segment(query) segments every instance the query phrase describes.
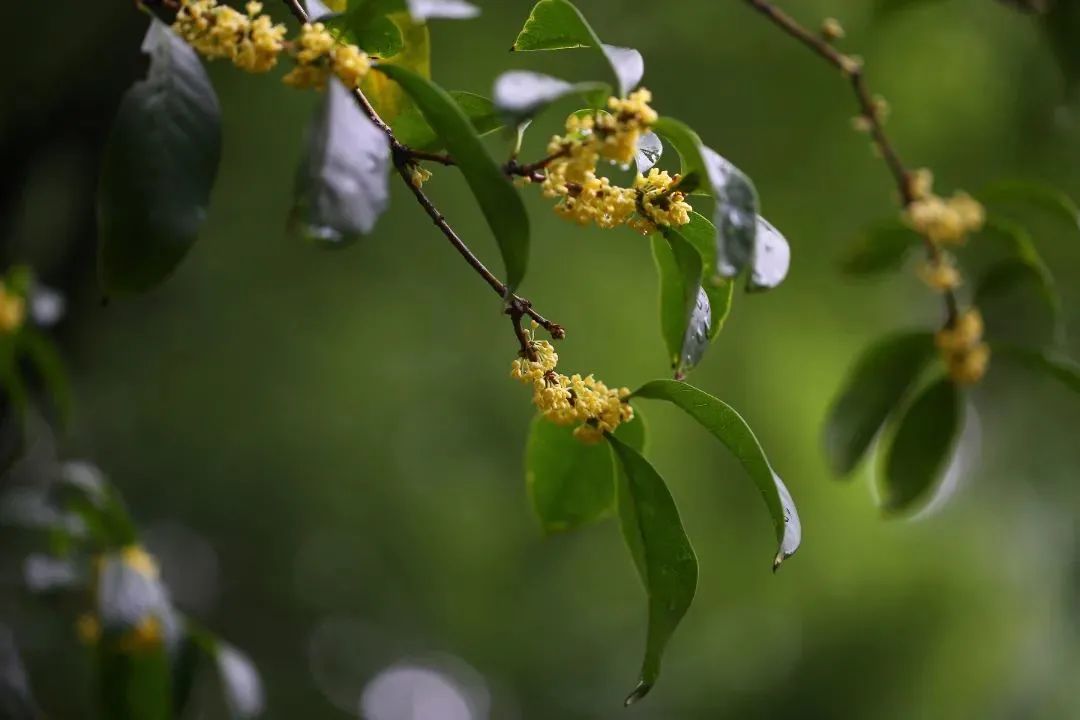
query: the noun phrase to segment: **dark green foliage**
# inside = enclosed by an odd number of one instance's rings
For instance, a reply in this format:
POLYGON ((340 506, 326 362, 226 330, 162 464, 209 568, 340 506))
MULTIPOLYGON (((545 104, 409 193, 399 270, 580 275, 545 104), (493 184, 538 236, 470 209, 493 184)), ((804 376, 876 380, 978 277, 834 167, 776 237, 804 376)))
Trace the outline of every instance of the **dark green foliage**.
POLYGON ((154 20, 142 49, 152 57, 148 78, 135 84, 122 99, 105 154, 98 196, 101 284, 106 293, 141 292, 156 286, 171 273, 191 248, 205 219, 209 197, 217 171, 221 145, 220 109, 214 92, 196 53, 161 22, 154 20))
POLYGON ((667 348, 669 361, 677 376, 682 376, 699 362, 708 346, 711 312, 708 298, 702 287, 702 260, 696 249, 678 234, 653 235, 651 243, 660 282, 660 306, 661 328, 667 348))

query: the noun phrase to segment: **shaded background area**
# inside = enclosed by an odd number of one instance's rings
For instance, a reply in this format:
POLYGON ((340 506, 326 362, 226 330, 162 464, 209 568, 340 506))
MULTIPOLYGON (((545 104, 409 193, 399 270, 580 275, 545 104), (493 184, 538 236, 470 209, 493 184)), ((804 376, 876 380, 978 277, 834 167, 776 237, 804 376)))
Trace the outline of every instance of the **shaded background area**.
MULTIPOLYGON (((975 397, 979 421, 966 480, 944 508, 912 523, 881 520, 864 474, 849 484, 830 479, 819 448, 820 425, 831 396, 860 347, 890 328, 934 323, 938 305, 909 273, 879 284, 851 283, 835 270, 844 248, 869 224, 896 212, 890 178, 848 120, 855 110, 844 80, 739 3, 687 0, 674 4, 579 0, 605 39, 642 50, 656 107, 687 122, 756 180, 766 214, 791 240, 794 261, 788 282, 767 296, 738 296, 733 317, 692 381, 743 411, 800 505, 804 547, 774 578, 769 572, 773 532, 756 492, 726 451, 672 410, 647 406, 653 461, 669 480, 702 565, 698 598, 669 649, 661 682, 646 701, 626 711, 618 706, 635 678, 644 636, 644 597, 614 523, 542 542, 526 501, 521 457, 531 408, 526 390, 507 377, 515 347, 496 298, 460 261, 399 186, 374 235, 340 253, 309 247, 284 232, 302 129, 316 99, 218 64, 210 68, 225 112, 224 157, 205 234, 172 280, 147 296, 100 305, 94 272, 93 193, 97 157, 120 94, 141 71, 138 47, 147 22, 127 4, 62 2, 14 9, 16 24, 36 30, 9 38, 2 89, 3 253, 6 261, 30 260, 71 302, 60 336, 76 384, 76 421, 57 442, 63 456, 91 458, 121 487, 161 559, 179 605, 249 652, 264 675, 272 719, 356 717, 365 691, 372 720, 817 717, 826 718, 1068 717, 1080 714, 1073 683, 1080 666, 1076 429, 1080 407, 1049 381, 996 367, 975 397), (404 687, 428 699, 423 713, 397 716, 378 709, 404 687)), ((1080 108, 1068 105, 1062 73, 1035 20, 988 0, 878 4, 857 0, 787 2, 806 21, 835 14, 849 30, 844 46, 866 57, 870 82, 894 107, 889 127, 907 163, 934 167, 943 191, 1015 176, 1048 181, 1080 197, 1080 108)), ((570 333, 560 347, 561 365, 633 387, 666 371, 648 243, 630 232, 590 232, 562 223, 534 193, 534 251, 524 293, 570 333)), ((528 12, 529 0, 481 1, 481 19, 434 27, 434 78, 445 86, 487 94, 498 71, 520 66, 578 78, 599 70, 575 54, 511 57, 505 52, 528 12)), ((5 575, 0 606, 22 645, 39 698, 56 719, 82 717, 80 661, 70 627, 23 603, 5 575)), ((1080 244, 1076 232, 1036 223, 1038 245, 1058 277, 1069 320, 1079 319, 1080 244)), ((437 170, 432 192, 473 248, 497 266, 495 247, 464 186, 452 171, 437 170)), ((553 116, 533 132, 534 155, 559 121, 553 116)))

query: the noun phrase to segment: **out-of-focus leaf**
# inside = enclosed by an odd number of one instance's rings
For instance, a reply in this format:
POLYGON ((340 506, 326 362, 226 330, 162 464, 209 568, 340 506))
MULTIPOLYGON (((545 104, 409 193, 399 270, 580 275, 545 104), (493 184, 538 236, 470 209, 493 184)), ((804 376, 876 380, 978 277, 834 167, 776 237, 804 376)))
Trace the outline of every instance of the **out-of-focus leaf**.
POLYGON ((711 311, 708 298, 702 287, 702 259, 696 248, 677 233, 654 234, 651 241, 654 258, 659 278, 661 326, 671 365, 678 377, 697 365, 708 346, 711 311))
POLYGON ((662 116, 653 126, 654 130, 676 148, 682 161, 680 189, 690 192, 700 188, 715 199, 713 222, 716 229, 716 274, 726 278, 734 277, 751 264, 755 254, 755 240, 758 223, 758 203, 756 191, 748 178, 730 163, 702 143, 697 133, 680 121, 662 116))
POLYGON ((120 635, 130 631, 148 618, 155 618, 164 626, 172 621, 172 610, 165 588, 155 573, 147 572, 126 561, 122 550, 105 554, 100 561, 96 585, 97 607, 103 633, 120 635))
POLYGON ((508 288, 515 289, 524 277, 528 261, 529 243, 529 222, 522 200, 490 155, 466 115, 446 92, 422 76, 398 66, 380 66, 376 69, 400 84, 420 109, 424 116, 445 144, 473 193, 496 239, 506 267, 508 288))
POLYGON ((1080 363, 1053 351, 1003 344, 993 344, 992 349, 995 357, 1002 357, 1014 360, 1030 369, 1041 373, 1058 381, 1074 392, 1080 393, 1080 363))
POLYGON ((29 360, 34 374, 39 378, 44 389, 55 407, 61 424, 66 424, 70 419, 72 404, 72 397, 66 369, 58 351, 52 341, 32 328, 24 328, 18 338, 20 353, 29 360))
POLYGON ((69 558, 60 558, 38 553, 27 555, 23 563, 23 576, 27 589, 33 593, 47 593, 71 589, 83 585, 87 579, 84 574, 69 558))
POLYGON ((98 661, 100 717, 112 720, 172 720, 172 693, 169 660, 164 647, 144 648, 134 652, 104 642, 99 644, 98 661))
POLYGON ((963 419, 963 400, 957 387, 946 378, 941 378, 922 390, 905 411, 886 451, 881 479, 882 508, 889 514, 911 510, 927 497, 942 479, 961 431, 963 419))
POLYGON ((876 224, 867 229, 847 250, 840 264, 841 271, 848 276, 857 277, 874 277, 900 269, 908 253, 921 245, 922 241, 917 233, 899 220, 891 220, 876 224))
MULTIPOLYGON (((1067 86, 1066 90, 1072 92, 1075 100, 1075 93, 1080 82, 1080 49, 1076 41, 1080 28, 1080 5, 1070 0, 1058 0, 1051 4, 1049 11, 1041 19, 1041 25, 1060 66, 1067 86)), ((1044 3, 1047 0, 1037 0, 1044 3)))
POLYGON ((23 411, 13 399, 7 390, 6 382, 0 388, 0 476, 5 475, 22 455, 25 447, 25 432, 23 411))
MULTIPOLYGON (((398 115, 393 124, 392 128, 398 140, 411 148, 434 152, 443 148, 443 144, 417 107, 412 105, 398 115)), ((477 133, 482 136, 489 134, 504 127, 504 120, 491 100, 477 94, 461 91, 449 91, 450 95, 469 119, 477 133)))
POLYGON ((514 71, 503 72, 496 80, 493 91, 494 106, 508 119, 510 124, 515 125, 530 119, 541 112, 550 104, 565 97, 576 94, 582 95, 596 91, 610 93, 610 87, 602 83, 572 83, 544 74, 528 71, 514 71))
POLYGON ((265 709, 265 692, 259 673, 253 662, 243 653, 211 632, 188 620, 187 625, 188 636, 192 641, 216 666, 227 706, 233 720, 245 720, 261 715, 265 709))
POLYGON ((747 283, 747 291, 762 291, 774 288, 783 282, 787 275, 790 265, 791 254, 789 242, 776 228, 763 218, 758 216, 751 270, 747 283))
POLYGON ((31 285, 27 300, 30 318, 35 326, 42 327, 51 327, 59 322, 63 317, 66 311, 66 299, 59 291, 48 287, 39 282, 35 281, 31 285))
POLYGON ((648 383, 633 393, 632 397, 667 401, 680 408, 727 447, 737 458, 760 492, 772 519, 779 548, 773 559, 773 570, 777 569, 784 560, 796 552, 801 542, 801 522, 793 501, 785 485, 772 468, 758 440, 745 420, 732 408, 722 401, 688 384, 671 380, 656 380, 648 383))
POLYGON ((613 73, 620 95, 625 96, 639 84, 644 73, 644 63, 641 55, 636 50, 603 44, 577 7, 567 0, 541 0, 533 8, 530 15, 511 48, 514 51, 534 51, 582 48, 592 48, 600 51, 613 73))
POLYGON ((661 158, 663 153, 663 145, 662 141, 658 135, 651 131, 643 133, 639 138, 635 158, 635 164, 638 172, 645 175, 649 170, 657 164, 661 158))
POLYGON ((302 237, 331 246, 340 246, 370 233, 389 203, 388 175, 390 164, 389 140, 362 112, 345 86, 336 80, 330 82, 309 128, 305 152, 297 173, 291 223, 302 237))
POLYGON ((14 635, 7 626, 0 625, 0 717, 10 720, 37 720, 43 716, 34 699, 26 672, 16 645, 14 635))
POLYGON ((318 19, 337 37, 343 41, 356 45, 370 55, 380 58, 391 57, 403 51, 404 43, 400 28, 386 15, 375 16, 363 26, 353 28, 350 23, 350 16, 346 14, 337 14, 318 19))
MULTIPOLYGON (((431 77, 430 58, 430 35, 427 25, 414 19, 406 12, 396 12, 388 16, 400 31, 403 43, 403 50, 396 55, 380 60, 380 66, 385 67, 389 65, 401 67, 427 78, 431 77)), ((393 126, 398 116, 407 111, 413 104, 397 83, 392 82, 384 73, 370 72, 364 77, 360 88, 383 120, 393 126)))
MULTIPOLYGON (((1035 265, 1021 258, 1011 258, 999 262, 991 267, 980 277, 975 290, 974 301, 977 306, 987 308, 996 301, 1005 299, 1026 285, 1034 285, 1040 301, 1045 305, 1052 328, 1057 328, 1061 317, 1061 304, 1053 281, 1041 263, 1035 265)), ((1026 321, 1029 315, 1026 311, 1023 315, 1026 321)))
POLYGON ((863 352, 846 378, 843 386, 829 411, 824 430, 824 445, 830 468, 840 477, 851 473, 859 463, 889 416, 897 410, 935 355, 934 336, 928 332, 904 332, 884 337, 877 341, 863 352))
POLYGON ((100 245, 99 266, 102 286, 107 293, 144 291, 163 281, 186 255, 204 221, 220 157, 221 137, 220 110, 211 84, 195 51, 161 22, 154 19, 142 48, 152 58, 147 79, 136 83, 123 97, 106 149, 98 195, 100 245))
POLYGON ((1053 186, 1037 182, 1012 180, 996 182, 984 188, 978 197, 987 205, 999 207, 1031 207, 1043 210, 1061 221, 1063 225, 1073 231, 1080 231, 1080 209, 1068 194, 1053 186))
POLYGON ((697 558, 684 529, 676 506, 663 479, 646 459, 632 447, 616 437, 609 435, 608 440, 622 469, 618 490, 618 501, 621 526, 648 597, 648 627, 645 654, 638 684, 625 701, 628 705, 644 697, 654 685, 659 675, 662 655, 667 643, 692 602, 696 589, 698 574, 697 558))
POLYGON ((105 548, 119 548, 133 544, 138 540, 134 525, 116 489, 105 481, 99 470, 88 463, 80 462, 67 462, 62 465, 59 480, 60 488, 65 491, 68 507, 81 518, 97 546, 105 548))

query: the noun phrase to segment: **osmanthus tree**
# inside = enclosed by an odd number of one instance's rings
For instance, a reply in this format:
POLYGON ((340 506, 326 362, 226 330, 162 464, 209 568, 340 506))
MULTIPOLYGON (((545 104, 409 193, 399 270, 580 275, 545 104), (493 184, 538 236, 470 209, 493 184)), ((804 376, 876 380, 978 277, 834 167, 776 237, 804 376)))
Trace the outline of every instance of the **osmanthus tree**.
MULTIPOLYGON (((733 453, 761 494, 775 531, 774 570, 800 547, 801 523, 791 495, 743 417, 723 401, 685 381, 723 327, 738 288, 756 294, 783 282, 792 256, 785 236, 761 216, 759 197, 749 177, 706 143, 710 133, 658 112, 643 86, 644 60, 636 50, 608 44, 569 0, 539 0, 513 42, 513 50, 594 53, 607 67, 606 77, 565 79, 516 70, 496 77, 491 98, 444 89, 431 78, 429 20, 472 18, 479 10, 463 0, 338 0, 333 7, 287 0, 272 8, 253 1, 238 9, 214 0, 141 0, 152 19, 142 50, 151 57, 148 75, 123 97, 102 168, 99 203, 101 283, 107 296, 142 292, 166 280, 198 237, 218 167, 222 141, 219 106, 202 60, 221 60, 254 75, 286 65, 285 85, 322 94, 297 172, 291 224, 298 236, 335 247, 372 233, 389 200, 389 183, 396 177, 466 263, 494 292, 492 311, 510 319, 511 377, 527 386, 538 412, 528 431, 526 462, 527 491, 545 533, 564 532, 615 515, 647 594, 647 632, 641 673, 626 703, 642 698, 657 680, 664 648, 695 597, 698 563, 664 479, 645 457, 646 430, 641 407, 651 401, 674 404, 733 453), (660 328, 668 356, 656 358, 662 376, 631 390, 560 370, 555 345, 570 334, 516 291, 528 271, 530 228, 521 193, 540 192, 567 221, 635 234, 650 245, 659 279, 660 328), (497 243, 504 272, 501 278, 477 257, 425 191, 433 170, 461 172, 497 243), (541 158, 520 156, 532 120, 556 102, 579 101, 541 158), (494 156, 483 136, 502 130, 503 154, 494 156)), ((1011 357, 1080 390, 1080 370, 1045 344, 993 347, 978 307, 1033 282, 1050 311, 1059 309, 1052 279, 1025 228, 1006 209, 1033 205, 1056 213, 1076 229, 1080 214, 1066 196, 1044 187, 1006 182, 976 194, 937 195, 930 170, 906 167, 885 131, 886 102, 868 90, 862 60, 838 49, 844 29, 831 18, 812 32, 767 0, 743 2, 832 66, 851 85, 858 107, 855 126, 868 134, 891 174, 901 205, 897 217, 874 227, 843 263, 845 273, 870 276, 901 268, 910 252, 923 253, 918 275, 943 300, 941 325, 888 335, 859 357, 825 424, 826 454, 838 475, 848 475, 873 453, 884 509, 905 514, 925 504, 942 481, 962 430, 969 389, 985 376, 991 357, 1011 357), (972 236, 996 241, 994 263, 968 293, 957 262, 972 236)))

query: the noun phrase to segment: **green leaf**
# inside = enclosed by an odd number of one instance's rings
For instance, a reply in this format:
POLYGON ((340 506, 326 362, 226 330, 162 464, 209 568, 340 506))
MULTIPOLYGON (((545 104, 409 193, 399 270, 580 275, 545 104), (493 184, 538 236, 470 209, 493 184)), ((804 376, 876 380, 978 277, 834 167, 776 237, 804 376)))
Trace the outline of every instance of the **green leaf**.
POLYGON ((935 355, 936 351, 932 333, 919 331, 894 334, 880 339, 863 352, 848 375, 840 392, 829 411, 824 430, 824 446, 830 467, 836 475, 845 476, 851 473, 859 463, 889 416, 901 405, 935 355))
POLYGON ((638 684, 625 701, 629 705, 645 696, 655 683, 659 675, 662 655, 671 636, 688 609, 696 592, 698 569, 696 556, 684 529, 676 506, 663 479, 646 459, 629 445, 609 434, 608 440, 623 471, 620 475, 619 496, 620 524, 648 597, 648 627, 645 654, 638 684))
POLYGON ((980 199, 988 205, 1020 207, 1028 206, 1040 209, 1055 217, 1071 230, 1080 230, 1080 209, 1068 194, 1050 185, 1035 182, 1012 180, 996 182, 986 187, 979 195, 980 199))
POLYGON ((389 203, 388 175, 390 166, 390 149, 387 137, 361 111, 351 93, 336 79, 329 84, 309 127, 304 156, 297 171, 291 225, 304 238, 331 246, 340 246, 370 233, 389 203))
POLYGON ((671 380, 653 380, 633 393, 632 397, 667 401, 680 408, 728 448, 744 468, 760 492, 772 519, 779 548, 773 559, 773 570, 777 569, 784 560, 796 552, 801 542, 801 522, 790 494, 780 477, 775 473, 754 433, 739 413, 722 401, 688 384, 671 380))
POLYGON ((53 343, 44 335, 31 328, 25 327, 18 336, 19 352, 30 361, 34 374, 39 378, 44 389, 56 410, 60 423, 66 425, 70 420, 72 404, 72 395, 65 367, 58 351, 53 343))
POLYGON ((486 149, 465 113, 443 89, 417 74, 398 66, 378 65, 376 69, 398 83, 413 100, 449 150, 478 202, 499 246, 507 272, 507 285, 512 291, 522 281, 527 267, 529 246, 529 230, 528 217, 521 199, 486 149))
MULTIPOLYGON (((403 50, 392 57, 381 59, 379 64, 382 68, 391 65, 402 67, 426 78, 431 77, 430 58, 430 33, 427 25, 412 18, 408 12, 395 12, 387 16, 400 30, 403 41, 403 50)), ((399 115, 416 108, 399 85, 390 80, 386 75, 370 71, 361 82, 361 89, 381 118, 393 126, 399 115)), ((363 4, 349 10, 362 11, 363 4)))
MULTIPOLYGON (((726 278, 734 277, 753 262, 756 252, 756 234, 759 222, 757 194, 752 183, 741 171, 702 143, 697 133, 680 121, 662 116, 653 126, 654 130, 676 148, 682 161, 680 188, 688 192, 701 188, 715 199, 713 222, 716 229, 716 274, 726 278)), ((761 267, 762 280, 766 280, 777 274, 770 262, 761 267)), ((763 262, 768 254, 762 251, 763 262)), ((769 243, 775 245, 775 239, 769 239, 769 243)))
POLYGON ((195 51, 161 22, 154 19, 142 47, 151 58, 147 79, 136 83, 123 97, 106 148, 98 194, 98 217, 100 241, 99 269, 105 293, 141 292, 149 289, 168 277, 191 248, 204 221, 220 157, 221 137, 220 111, 214 91, 195 51))
POLYGON ((511 48, 512 51, 537 51, 582 48, 592 48, 598 50, 612 70, 620 95, 625 96, 639 84, 644 73, 644 61, 636 50, 603 44, 577 7, 567 0, 541 0, 533 8, 530 15, 511 48))
POLYGON ((841 261, 840 268, 844 274, 854 277, 874 277, 899 270, 909 252, 921 245, 922 239, 917 233, 899 220, 889 220, 872 226, 853 244, 849 247, 841 261))
MULTIPOLYGON (((444 145, 416 106, 411 104, 394 121, 392 128, 398 140, 411 148, 432 152, 442 149, 444 145)), ((473 127, 480 136, 487 135, 504 127, 503 118, 491 100, 477 94, 461 91, 449 91, 450 95, 469 119, 473 127)))
POLYGON ((230 715, 235 720, 245 720, 261 715, 265 709, 265 691, 258 670, 248 656, 213 633, 190 620, 185 620, 187 635, 194 646, 213 662, 218 672, 219 680, 230 715))
POLYGON ((963 416, 963 400, 957 387, 946 378, 941 378, 923 390, 905 411, 886 451, 881 481, 882 507, 888 513, 896 513, 908 510, 924 499, 943 477, 961 431, 963 416))
MULTIPOLYGON (((1042 265, 1033 265, 1023 259, 1013 258, 998 262, 989 268, 980 278, 976 286, 974 301, 976 305, 982 308, 989 307, 998 300, 1004 300, 1026 286, 1034 286, 1041 302, 1045 305, 1052 326, 1057 327, 1061 314, 1060 300, 1053 283, 1042 265)), ((1026 312, 1022 314, 1026 322, 1030 314, 1026 312)))
POLYGON ((677 376, 682 376, 699 362, 708 346, 711 311, 708 298, 702 287, 702 259, 697 250, 677 233, 654 234, 650 241, 659 278, 661 327, 668 353, 669 361, 677 376))
POLYGON ((98 658, 100 717, 112 720, 172 720, 172 695, 169 659, 164 648, 148 649, 133 653, 103 642, 98 647, 98 658))
POLYGON ((610 94, 610 86, 603 83, 570 83, 555 77, 535 72, 517 70, 505 72, 497 78, 493 90, 494 104, 501 114, 507 118, 509 124, 518 125, 534 117, 557 100, 573 95, 587 96, 593 92, 603 93, 605 97, 610 94))
POLYGON ((1080 393, 1080 363, 1052 351, 996 343, 991 346, 994 355, 1012 359, 1030 369, 1041 373, 1058 381, 1074 392, 1080 393))
POLYGON ((709 340, 714 339, 722 328, 730 312, 733 298, 734 284, 730 279, 723 278, 716 273, 716 228, 708 219, 696 212, 690 212, 690 223, 678 227, 672 226, 664 229, 665 235, 678 235, 697 250, 702 260, 702 286, 707 296, 711 310, 708 335, 709 340))
POLYGON ((114 549, 137 543, 137 536, 134 525, 117 490, 107 482, 97 468, 85 462, 66 462, 60 467, 59 486, 66 496, 66 507, 82 518, 96 547, 100 549, 114 549))
POLYGON ((344 42, 354 44, 370 55, 383 58, 394 56, 403 50, 404 43, 400 29, 387 15, 377 15, 358 27, 353 27, 356 17, 344 13, 318 18, 337 38, 344 42))
MULTIPOLYGON (((529 497, 545 535, 574 530, 607 517, 614 508, 615 488, 614 464, 609 448, 603 444, 587 445, 573 437, 573 428, 558 426, 538 414, 532 421, 526 447, 526 480, 529 497)), ((636 449, 642 450, 645 438, 644 422, 636 412, 634 421, 619 426, 616 435, 636 449)))

